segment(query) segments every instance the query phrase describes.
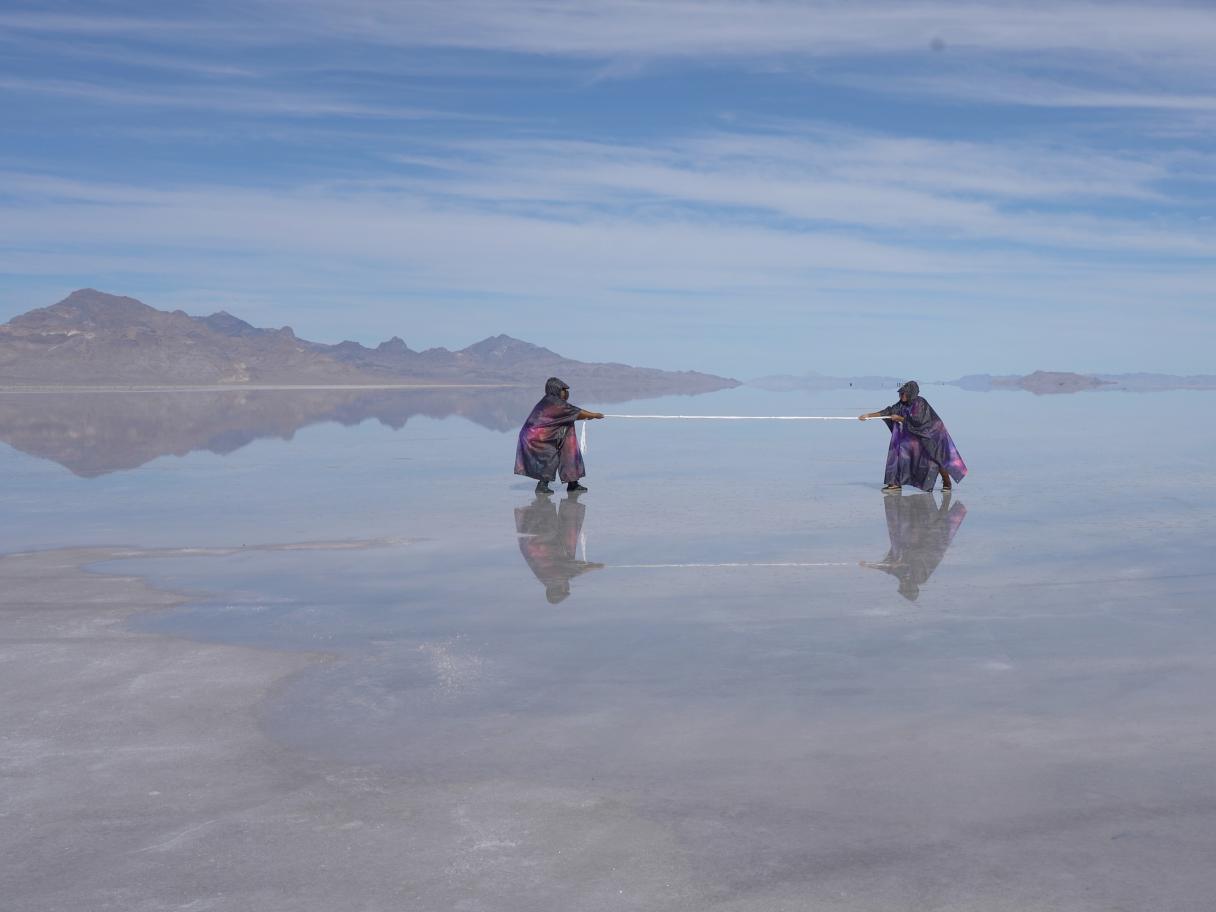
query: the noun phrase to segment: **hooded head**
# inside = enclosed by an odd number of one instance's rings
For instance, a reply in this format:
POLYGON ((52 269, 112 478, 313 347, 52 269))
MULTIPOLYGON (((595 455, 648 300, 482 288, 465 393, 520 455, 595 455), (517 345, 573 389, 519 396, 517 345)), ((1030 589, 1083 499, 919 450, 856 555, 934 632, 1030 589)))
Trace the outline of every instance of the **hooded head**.
POLYGON ((571 588, 569 580, 562 580, 560 581, 552 581, 546 584, 546 595, 547 601, 551 604, 558 604, 567 598, 571 592, 571 588))
POLYGON ((551 377, 546 381, 545 392, 546 396, 554 396, 562 399, 562 392, 569 389, 569 385, 557 377, 551 377))
POLYGON ((919 396, 919 386, 917 382, 911 380, 904 383, 898 390, 901 400, 910 402, 919 396))

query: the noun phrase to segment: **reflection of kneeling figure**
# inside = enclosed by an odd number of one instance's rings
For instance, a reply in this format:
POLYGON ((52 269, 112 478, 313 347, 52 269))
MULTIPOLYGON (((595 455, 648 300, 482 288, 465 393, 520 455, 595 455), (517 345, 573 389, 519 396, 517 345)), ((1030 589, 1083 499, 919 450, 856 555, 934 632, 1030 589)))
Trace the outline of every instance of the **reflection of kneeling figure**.
POLYGON ((917 599, 920 587, 926 582, 940 563, 966 514, 966 508, 961 502, 952 504, 949 495, 943 496, 940 508, 931 493, 906 496, 892 496, 884 499, 890 548, 884 560, 877 562, 861 562, 862 566, 878 569, 895 576, 899 581, 899 593, 909 600, 917 599))
POLYGON ((538 496, 532 504, 515 509, 515 520, 521 554, 536 577, 545 585, 547 598, 550 603, 559 603, 570 595, 570 579, 590 570, 601 568, 603 564, 575 559, 586 508, 575 495, 568 497, 556 505, 546 496, 538 496))

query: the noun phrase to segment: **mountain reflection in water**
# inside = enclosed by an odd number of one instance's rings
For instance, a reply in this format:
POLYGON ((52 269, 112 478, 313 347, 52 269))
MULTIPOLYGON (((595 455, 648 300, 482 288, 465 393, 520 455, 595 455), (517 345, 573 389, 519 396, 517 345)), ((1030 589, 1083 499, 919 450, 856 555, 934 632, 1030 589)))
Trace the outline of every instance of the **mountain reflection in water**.
POLYGON ((446 418, 455 414, 496 432, 516 429, 540 395, 532 388, 406 390, 258 390, 142 392, 52 392, 0 394, 0 441, 26 454, 56 462, 78 476, 89 478, 137 468, 164 455, 183 456, 199 449, 225 456, 261 438, 291 439, 301 428, 330 421, 351 427, 372 418, 398 431, 413 417, 446 418))

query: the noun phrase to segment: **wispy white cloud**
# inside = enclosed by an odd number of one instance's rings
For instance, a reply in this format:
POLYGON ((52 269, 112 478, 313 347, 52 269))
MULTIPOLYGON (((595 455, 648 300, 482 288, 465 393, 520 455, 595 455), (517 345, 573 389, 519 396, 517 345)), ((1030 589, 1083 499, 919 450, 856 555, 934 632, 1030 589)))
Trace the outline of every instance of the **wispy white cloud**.
POLYGON ((422 0, 404 7, 384 0, 357 0, 339 9, 324 3, 305 3, 328 29, 363 41, 501 51, 599 61, 595 74, 612 78, 640 77, 648 61, 697 62, 802 71, 806 81, 856 85, 876 93, 971 100, 981 103, 1185 113, 1210 110, 1216 94, 1216 10, 1200 5, 1066 2, 1020 4, 959 2, 812 3, 775 0, 761 4, 731 0, 653 0, 613 3, 518 0, 422 0), (1051 72, 1050 80, 1032 75, 1051 72))
POLYGON ((300 26, 374 44, 493 51, 591 61, 598 76, 633 78, 646 74, 649 62, 698 62, 801 74, 807 81, 853 85, 880 94, 913 95, 1015 105, 1185 113, 1212 110, 1216 96, 1216 7, 1196 3, 990 2, 806 2, 799 0, 626 0, 607 4, 592 0, 418 0, 404 5, 387 0, 352 0, 339 6, 320 0, 290 0, 300 26))
POLYGON ((1216 16, 1210 7, 1194 4, 1051 2, 1012 4, 989 2, 873 2, 862 4, 792 0, 619 0, 610 4, 589 0, 414 0, 406 5, 388 0, 348 0, 340 5, 320 0, 289 0, 291 8, 309 13, 332 28, 378 41, 568 55, 824 55, 927 50, 936 38, 938 46, 1006 51, 1093 51, 1129 55, 1169 51, 1207 60, 1216 37, 1216 16))
POLYGON ((368 0, 256 0, 252 3, 218 2, 165 15, 125 16, 96 12, 93 4, 81 3, 60 14, 37 10, 0 12, 0 27, 42 34, 187 35, 221 32, 267 43, 326 29, 373 41, 412 46, 439 46, 579 56, 653 55, 823 55, 926 50, 929 46, 1014 51, 1095 51, 1131 56, 1169 51, 1207 61, 1216 35, 1216 15, 1208 4, 1068 1, 1019 3, 885 0, 845 4, 824 0, 621 0, 606 4, 595 0, 368 0), (247 34, 253 23, 278 26, 277 33, 247 34))
MULTIPOLYGON (((1050 108, 1141 110, 1151 112, 1216 112, 1216 66, 1209 66, 1207 74, 1201 69, 1188 69, 1185 79, 1175 79, 1176 90, 1160 90, 1160 82, 1147 73, 1137 74, 1144 78, 1129 82, 1126 69, 1121 73, 1123 85, 1112 85, 1110 79, 1093 79, 1090 72, 1083 81, 1077 74, 1062 73, 1050 78, 987 68, 980 79, 976 73, 956 72, 949 74, 906 73, 895 79, 854 72, 825 77, 831 82, 888 94, 928 97, 946 97, 980 103, 1050 108)), ((1171 61, 1162 66, 1174 66, 1171 61)))
POLYGON ((0 44, 7 46, 9 59, 40 60, 56 60, 62 63, 90 63, 100 62, 128 69, 142 69, 225 79, 244 80, 266 76, 266 67, 223 61, 222 55, 201 53, 198 49, 152 50, 121 43, 90 39, 65 41, 17 30, 4 30, 0 26, 0 44))
POLYGON ((462 118, 462 115, 412 107, 383 105, 344 99, 323 97, 295 92, 266 90, 246 87, 180 86, 169 89, 131 88, 66 80, 0 77, 0 91, 72 98, 95 104, 119 105, 158 108, 201 109, 238 114, 270 114, 293 117, 340 117, 405 120, 462 118))
MULTIPOLYGON (((10 59, 0 65, 0 90, 20 99, 22 145, 0 177, 0 268, 19 276, 118 276, 128 292, 147 286, 257 295, 257 300, 401 300, 467 342, 467 323, 508 331, 544 319, 565 302, 646 315, 665 324, 876 327, 902 307, 958 327, 986 306, 987 324, 1016 306, 1064 332, 1097 320, 1107 333, 1154 330, 1138 307, 1147 300, 1193 331, 1216 283, 1216 223, 1202 219, 1211 202, 1210 128, 1216 121, 1216 8, 1199 4, 927 2, 804 2, 800 0, 346 0, 223 0, 187 10, 114 17, 66 0, 56 11, 0 11, 10 59), (685 117, 699 75, 722 81, 747 69, 782 96, 732 99, 735 117, 711 128, 712 103, 685 117), (648 97, 650 75, 688 69, 676 101, 648 97), (600 98, 615 106, 609 118, 570 110, 600 98), (82 136, 111 157, 72 155, 82 136), (225 143, 214 167, 193 149, 225 143), (74 119, 82 107, 111 116, 74 119)), ((566 311, 566 325, 593 326, 594 316, 566 311)), ((720 332, 715 343, 726 356, 735 335, 720 332)), ((351 311, 333 323, 371 319, 351 311)), ((1026 331, 1027 347, 1046 333, 1026 331)))
MULTIPOLYGON (((603 61, 623 58, 718 61, 749 58, 766 68, 801 59, 839 60, 854 57, 871 64, 876 57, 932 60, 974 59, 997 71, 1006 57, 1013 73, 1021 63, 1034 72, 1062 68, 1082 78, 1112 74, 1127 83, 1139 74, 1177 73, 1189 82, 1210 80, 1216 73, 1216 9, 1200 3, 1087 2, 1083 0, 1021 3, 880 0, 844 4, 830 0, 570 0, 394 0, 256 0, 252 3, 216 3, 176 16, 127 17, 98 14, 82 3, 75 13, 11 12, 0 15, 0 27, 46 36, 136 38, 183 44, 222 41, 240 45, 269 45, 352 42, 388 46, 477 50, 603 61)), ((944 77, 929 72, 920 84, 925 90, 957 92, 967 73, 944 77)), ((1077 92, 1073 103, 1110 105, 1125 93, 1077 92)), ((1142 105, 1172 104, 1180 93, 1147 90, 1135 93, 1142 105)), ((1012 92, 1013 101, 1028 93, 1012 92)))
POLYGON ((181 45, 222 43, 247 47, 280 44, 290 30, 290 19, 276 21, 272 14, 274 8, 254 3, 228 2, 221 0, 204 5, 145 4, 151 8, 147 15, 123 15, 115 12, 99 11, 96 3, 83 0, 74 3, 70 1, 59 4, 62 11, 56 12, 40 9, 0 9, 0 28, 18 35, 137 42, 149 45, 157 43, 181 45))
POLYGON ((395 185, 423 195, 459 200, 468 205, 500 204, 516 211, 569 220, 610 212, 648 224, 679 212, 681 218, 735 223, 785 221, 790 232, 827 227, 865 232, 886 242, 933 247, 951 242, 971 241, 1106 252, 1200 256, 1216 254, 1216 235, 1183 200, 1173 198, 1161 188, 1175 173, 1168 157, 1135 158, 1025 144, 1017 146, 874 136, 844 131, 824 131, 816 136, 713 135, 664 146, 627 146, 565 141, 510 141, 466 146, 463 155, 444 155, 441 175, 399 180, 395 185), (1100 214, 1092 208, 1130 200, 1176 213, 1151 224, 1134 217, 1100 214))
POLYGON ((0 236, 11 244, 88 249, 100 244, 173 253, 259 251, 266 256, 362 263, 425 287, 460 292, 558 296, 640 286, 689 294, 747 294, 838 281, 829 277, 847 273, 941 279, 1000 273, 1016 285, 1081 269, 1139 268, 1166 275, 1188 257, 1203 262, 1216 258, 1216 227, 1162 188, 1175 173, 1173 157, 1159 154, 1137 158, 1040 147, 904 139, 823 129, 814 135, 708 134, 659 146, 539 140, 453 143, 404 158, 403 171, 287 188, 208 186, 169 188, 83 181, 19 172, 0 173, 0 190, 14 203, 0 220, 0 236), (1150 202, 1163 215, 1150 221, 1104 210, 1118 201, 1150 202))
POLYGON ((123 16, 93 12, 57 13, 35 10, 0 10, 0 28, 32 33, 107 35, 145 35, 194 34, 212 32, 219 26, 214 20, 184 18, 123 16))

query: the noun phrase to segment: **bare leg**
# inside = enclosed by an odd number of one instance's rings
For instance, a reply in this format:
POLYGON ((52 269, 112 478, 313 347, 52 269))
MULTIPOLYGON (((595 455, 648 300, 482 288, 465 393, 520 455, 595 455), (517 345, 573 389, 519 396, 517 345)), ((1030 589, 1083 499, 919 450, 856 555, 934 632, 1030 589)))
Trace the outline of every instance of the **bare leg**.
POLYGON ((942 482, 942 491, 952 491, 952 481, 949 475, 945 469, 939 469, 942 482))

